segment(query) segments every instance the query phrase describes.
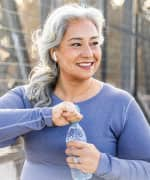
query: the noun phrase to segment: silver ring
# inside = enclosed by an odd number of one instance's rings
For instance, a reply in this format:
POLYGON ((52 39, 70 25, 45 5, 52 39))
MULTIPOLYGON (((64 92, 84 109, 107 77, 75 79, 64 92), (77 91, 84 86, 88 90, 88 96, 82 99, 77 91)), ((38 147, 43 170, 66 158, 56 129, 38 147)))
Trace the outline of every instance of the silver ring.
POLYGON ((80 164, 80 158, 78 157, 73 157, 73 162, 76 164, 80 164))

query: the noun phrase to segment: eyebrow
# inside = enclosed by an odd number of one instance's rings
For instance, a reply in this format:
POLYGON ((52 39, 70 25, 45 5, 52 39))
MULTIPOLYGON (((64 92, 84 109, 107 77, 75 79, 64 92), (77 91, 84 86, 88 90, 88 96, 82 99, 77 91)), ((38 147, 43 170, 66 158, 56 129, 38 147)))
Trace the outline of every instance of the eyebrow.
MULTIPOLYGON (((67 41, 78 40, 82 40, 84 38, 80 37, 74 37, 70 39, 67 41)), ((99 39, 99 36, 94 36, 90 38, 91 40, 95 39, 99 39)))

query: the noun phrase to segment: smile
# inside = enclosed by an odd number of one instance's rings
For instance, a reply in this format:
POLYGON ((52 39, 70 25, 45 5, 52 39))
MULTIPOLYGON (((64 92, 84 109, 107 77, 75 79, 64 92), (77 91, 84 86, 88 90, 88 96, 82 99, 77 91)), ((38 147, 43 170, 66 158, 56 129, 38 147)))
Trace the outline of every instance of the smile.
POLYGON ((77 65, 81 68, 85 69, 89 69, 93 66, 94 62, 84 62, 80 63, 77 63, 77 65))

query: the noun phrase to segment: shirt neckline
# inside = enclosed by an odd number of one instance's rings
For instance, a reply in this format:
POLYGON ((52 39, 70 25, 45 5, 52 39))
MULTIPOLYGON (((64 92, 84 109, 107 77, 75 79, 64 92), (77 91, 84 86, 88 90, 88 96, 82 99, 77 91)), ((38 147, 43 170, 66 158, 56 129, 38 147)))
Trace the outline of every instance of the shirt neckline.
MULTIPOLYGON (((97 92, 99 93, 97 93, 93 96, 89 98, 88 98, 85 100, 77 102, 72 102, 79 105, 80 104, 88 103, 89 102, 93 100, 103 93, 104 89, 106 85, 104 82, 101 82, 101 87, 99 91, 97 92)), ((60 98, 56 95, 53 93, 52 94, 52 98, 58 102, 63 102, 64 100, 60 98)))

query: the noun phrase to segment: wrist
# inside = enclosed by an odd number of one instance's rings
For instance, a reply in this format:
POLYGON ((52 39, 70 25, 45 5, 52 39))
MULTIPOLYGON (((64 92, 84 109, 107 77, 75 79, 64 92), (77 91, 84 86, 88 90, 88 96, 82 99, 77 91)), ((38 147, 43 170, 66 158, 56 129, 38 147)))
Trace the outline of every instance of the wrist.
POLYGON ((101 153, 99 160, 99 161, 95 174, 99 176, 102 176, 110 172, 111 170, 111 164, 110 159, 107 154, 103 153, 101 153))

